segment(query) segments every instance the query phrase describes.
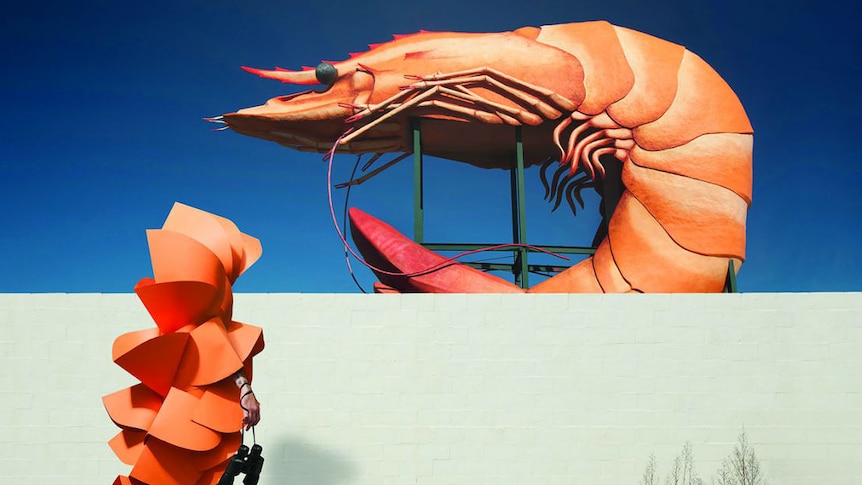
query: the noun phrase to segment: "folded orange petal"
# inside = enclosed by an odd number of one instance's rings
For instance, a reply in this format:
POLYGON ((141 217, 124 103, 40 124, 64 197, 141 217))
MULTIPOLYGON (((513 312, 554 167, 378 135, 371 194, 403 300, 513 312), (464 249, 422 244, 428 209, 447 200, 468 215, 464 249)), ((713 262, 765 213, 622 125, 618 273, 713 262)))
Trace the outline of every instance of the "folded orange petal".
POLYGON ((150 437, 145 445, 140 457, 131 471, 130 476, 147 484, 156 485, 186 485, 196 483, 202 473, 196 469, 193 461, 194 453, 171 445, 150 437))
POLYGON ((226 268, 226 272, 231 283, 233 283, 243 271, 243 264, 245 257, 243 245, 243 235, 234 223, 228 219, 216 216, 212 216, 221 224, 225 231, 230 242, 232 261, 232 265, 230 270, 226 268))
POLYGON ((235 383, 229 378, 216 384, 208 386, 194 411, 192 420, 199 424, 223 433, 238 433, 242 426, 243 413, 239 405, 239 395, 235 383))
POLYGON ((171 388, 159 412, 149 430, 150 435, 176 447, 196 451, 204 451, 211 450, 219 444, 222 438, 221 434, 192 421, 194 411, 199 403, 199 399, 191 394, 176 388, 171 388))
POLYGON ((194 456, 194 464, 197 469, 203 472, 217 467, 220 475, 224 468, 225 462, 233 456, 242 442, 242 438, 240 432, 235 433, 225 434, 220 444, 212 450, 201 452, 197 452, 194 456))
POLYGON ((157 328, 143 330, 132 332, 122 335, 115 340, 113 348, 113 361, 137 378, 145 385, 154 391, 165 396, 173 383, 175 373, 190 335, 186 333, 174 333, 160 336, 157 328))
POLYGON ((109 441, 109 445, 121 462, 128 465, 134 465, 142 453, 147 432, 145 431, 126 429, 117 434, 109 441))
POLYGON ((102 397, 103 403, 109 415, 114 423, 121 427, 145 431, 149 428, 162 404, 161 396, 142 384, 139 384, 102 397))
POLYGON ((147 236, 150 250, 155 282, 160 283, 175 281, 198 281, 207 283, 223 291, 228 282, 223 264, 216 255, 200 242, 184 234, 165 230, 147 230, 147 236))
POLYGON ((218 289, 208 283, 195 281, 178 281, 162 283, 155 283, 153 279, 145 278, 135 287, 135 291, 162 333, 171 333, 188 324, 199 324, 215 316, 221 311, 220 306, 221 302, 218 298, 218 289))
POLYGON ((253 381, 253 366, 252 357, 261 352, 265 346, 261 327, 255 327, 255 326, 232 321, 228 330, 228 334, 237 353, 243 360, 243 369, 249 381, 253 381))
POLYGON ((189 333, 189 341, 176 373, 175 384, 180 387, 185 387, 190 385, 197 386, 212 384, 232 375, 242 367, 242 361, 238 356, 228 337, 228 333, 220 319, 212 319, 199 326, 189 333))
POLYGON ((262 247, 259 240, 243 233, 241 234, 243 242, 243 251, 244 255, 242 267, 237 276, 241 275, 259 259, 262 254, 262 247))
POLYGON ((239 358, 244 361, 262 351, 264 347, 263 333, 261 328, 253 325, 233 321, 229 323, 228 332, 228 337, 239 358))
MULTIPOLYGON (((234 258, 231 241, 231 228, 221 223, 219 217, 207 212, 176 202, 163 225, 162 229, 182 234, 194 239, 210 250, 221 262, 226 274, 233 274, 234 258)), ((233 229, 238 234, 232 235, 238 239, 239 230, 233 225, 233 229)))

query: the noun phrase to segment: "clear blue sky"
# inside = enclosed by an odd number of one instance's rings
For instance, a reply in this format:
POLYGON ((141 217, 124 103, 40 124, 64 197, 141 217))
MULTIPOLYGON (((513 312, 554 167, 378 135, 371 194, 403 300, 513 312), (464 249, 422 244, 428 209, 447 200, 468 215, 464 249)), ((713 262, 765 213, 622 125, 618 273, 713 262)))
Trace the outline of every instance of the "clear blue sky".
MULTIPOLYGON (((739 276, 741 291, 862 291, 862 226, 860 132, 862 117, 862 5, 859 1, 817 2, 675 0, 660 2, 458 1, 265 2, 157 1, 14 2, 4 7, 0 25, 3 74, 0 78, 0 221, 0 292, 130 292, 138 279, 151 274, 144 230, 160 227, 174 200, 228 217, 264 243, 263 259, 236 283, 241 292, 358 292, 344 266, 343 250, 329 219, 324 165, 317 155, 304 154, 230 132, 212 133, 202 118, 261 103, 292 88, 244 73, 239 66, 296 68, 345 57, 391 35, 425 30, 500 31, 526 26, 603 19, 685 45, 710 63, 730 84, 744 104, 755 128, 754 204, 748 215, 748 259, 739 276)), ((428 162, 426 239, 447 242, 505 242, 510 235, 507 177, 504 173, 471 169, 452 162, 428 162)), ((589 244, 595 224, 596 200, 590 199, 582 217, 548 213, 535 172, 528 175, 528 242, 539 244, 589 244)), ((411 170, 407 162, 351 192, 351 203, 411 234, 411 170)), ((335 179, 348 179, 355 158, 338 156, 335 179)), ((357 276, 367 289, 374 279, 363 269, 357 276)), ((335 200, 340 213, 344 198, 339 191, 335 200)))

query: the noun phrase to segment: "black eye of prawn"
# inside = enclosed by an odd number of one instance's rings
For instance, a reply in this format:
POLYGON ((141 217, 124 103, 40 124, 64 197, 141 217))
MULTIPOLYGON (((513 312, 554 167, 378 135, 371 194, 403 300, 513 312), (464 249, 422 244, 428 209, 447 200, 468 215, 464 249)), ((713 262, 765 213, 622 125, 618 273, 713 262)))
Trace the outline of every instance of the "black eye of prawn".
POLYGON ((338 73, 336 69, 332 64, 322 62, 316 66, 315 73, 316 78, 321 84, 330 85, 334 83, 338 77, 338 73))

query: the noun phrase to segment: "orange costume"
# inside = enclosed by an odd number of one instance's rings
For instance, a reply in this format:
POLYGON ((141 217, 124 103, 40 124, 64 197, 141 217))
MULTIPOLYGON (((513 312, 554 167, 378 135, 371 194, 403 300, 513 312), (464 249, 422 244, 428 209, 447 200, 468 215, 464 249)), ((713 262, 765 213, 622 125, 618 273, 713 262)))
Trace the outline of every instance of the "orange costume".
POLYGON ((261 256, 259 240, 242 233, 230 220, 176 203, 161 229, 147 231, 154 277, 142 279, 134 289, 155 322, 157 327, 126 333, 115 340, 112 351, 114 362, 138 379, 140 383, 103 397, 103 402, 110 417, 122 430, 108 444, 122 462, 132 466, 129 476, 118 476, 113 485, 149 484, 154 485, 214 485, 241 441, 242 411, 239 404, 239 392, 232 376, 242 369, 252 379, 252 357, 264 348, 262 328, 232 321, 232 283, 261 256))

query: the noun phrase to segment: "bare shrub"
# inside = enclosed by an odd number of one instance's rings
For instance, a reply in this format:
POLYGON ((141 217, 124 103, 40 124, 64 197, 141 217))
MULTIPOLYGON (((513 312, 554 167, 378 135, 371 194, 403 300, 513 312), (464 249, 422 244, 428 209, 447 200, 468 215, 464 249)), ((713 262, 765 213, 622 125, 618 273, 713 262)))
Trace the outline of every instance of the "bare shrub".
POLYGON ((645 470, 641 480, 640 485, 658 485, 658 479, 656 461, 655 455, 653 452, 650 456, 645 470))
POLYGON ((690 442, 686 442, 680 454, 675 458, 671 469, 666 481, 666 485, 699 485, 703 482, 698 478, 694 469, 693 460, 692 446, 690 442))
POLYGON ((717 478, 712 482, 717 485, 764 485, 765 482, 759 461, 753 449, 749 444, 744 429, 743 429, 738 438, 737 444, 734 449, 733 453, 726 458, 717 472, 717 478))
POLYGON ((736 485, 737 483, 734 477, 728 460, 726 459, 722 464, 722 465, 717 472, 717 475, 715 479, 713 479, 713 485, 736 485))
MULTIPOLYGON (((753 449, 749 444, 744 428, 738 437, 738 441, 733 451, 722 463, 715 476, 711 481, 712 485, 766 485, 760 463, 753 449)), ((698 477, 694 468, 692 446, 690 442, 686 442, 680 454, 676 456, 665 481, 665 485, 703 485, 704 481, 698 477)), ((642 485, 658 485, 657 461, 653 453, 649 459, 640 483, 642 485)))

